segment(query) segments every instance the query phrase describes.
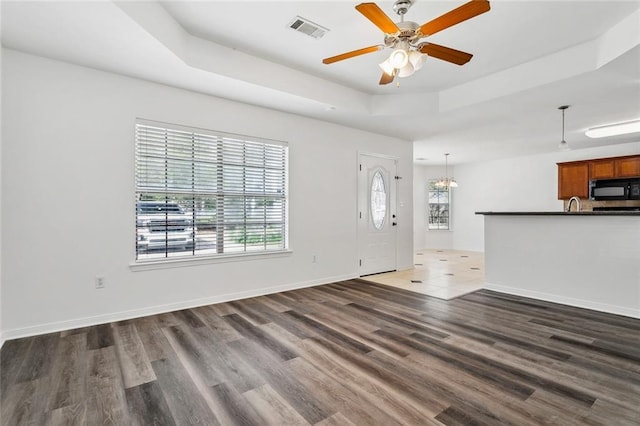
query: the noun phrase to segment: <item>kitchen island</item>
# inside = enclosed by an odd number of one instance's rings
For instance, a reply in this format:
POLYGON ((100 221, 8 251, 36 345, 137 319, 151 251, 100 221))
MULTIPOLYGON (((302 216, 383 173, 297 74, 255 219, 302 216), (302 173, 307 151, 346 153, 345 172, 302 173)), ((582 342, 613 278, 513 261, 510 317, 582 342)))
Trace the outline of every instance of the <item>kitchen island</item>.
POLYGON ((496 291, 633 317, 640 318, 640 212, 588 212, 475 212, 484 215, 485 273, 485 288, 496 291))

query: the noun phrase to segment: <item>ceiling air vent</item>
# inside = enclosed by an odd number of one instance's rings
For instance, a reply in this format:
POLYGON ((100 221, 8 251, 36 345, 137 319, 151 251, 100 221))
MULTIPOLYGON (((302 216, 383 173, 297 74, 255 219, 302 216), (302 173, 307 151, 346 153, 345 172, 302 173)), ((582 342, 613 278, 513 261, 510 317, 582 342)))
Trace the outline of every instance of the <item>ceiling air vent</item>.
POLYGON ((321 26, 312 22, 305 18, 299 17, 301 16, 297 16, 289 23, 288 27, 294 30, 305 34, 316 39, 321 38, 325 33, 329 31, 328 29, 321 26))

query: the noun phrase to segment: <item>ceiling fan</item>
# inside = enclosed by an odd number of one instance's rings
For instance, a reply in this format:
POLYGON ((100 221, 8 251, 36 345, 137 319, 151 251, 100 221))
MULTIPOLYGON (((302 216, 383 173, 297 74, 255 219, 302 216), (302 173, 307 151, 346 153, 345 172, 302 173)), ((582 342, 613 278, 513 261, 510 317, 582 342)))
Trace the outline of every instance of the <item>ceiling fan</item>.
POLYGON ((383 71, 379 84, 383 85, 391 83, 397 77, 407 77, 422 66, 426 55, 459 65, 463 65, 470 61, 473 55, 462 51, 420 40, 452 26, 491 10, 488 0, 472 0, 422 25, 409 21, 404 21, 404 16, 412 5, 415 0, 397 0, 394 4, 393 9, 401 18, 401 22, 395 23, 374 3, 362 3, 354 7, 381 30, 385 33, 384 44, 371 46, 323 59, 323 63, 328 64, 389 48, 393 49, 391 56, 380 65, 383 71))

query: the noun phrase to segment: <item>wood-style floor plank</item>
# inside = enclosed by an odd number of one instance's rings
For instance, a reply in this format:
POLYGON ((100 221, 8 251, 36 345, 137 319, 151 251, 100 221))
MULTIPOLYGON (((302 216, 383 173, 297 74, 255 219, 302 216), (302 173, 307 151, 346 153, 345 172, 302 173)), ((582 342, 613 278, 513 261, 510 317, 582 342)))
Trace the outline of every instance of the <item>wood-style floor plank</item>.
POLYGON ((326 285, 5 342, 0 354, 1 425, 71 424, 152 425, 323 425, 496 425, 640 425, 640 320, 483 290, 447 301, 379 284, 350 280, 326 285))
POLYGON ((156 378, 150 362, 136 329, 133 324, 128 324, 115 327, 114 335, 118 357, 121 366, 123 377, 123 381, 125 388, 136 386, 155 380, 156 378))
POLYGON ((86 393, 87 410, 86 414, 87 424, 109 424, 118 425, 130 423, 129 412, 127 406, 126 395, 114 346, 107 346, 102 348, 89 351, 87 355, 88 359, 86 393))
POLYGON ((113 330, 110 324, 106 324, 93 327, 88 331, 87 336, 87 349, 91 350, 98 349, 114 345, 113 330))
POLYGON ((62 425, 68 426, 73 425, 82 426, 87 424, 86 414, 87 415, 85 403, 81 402, 82 403, 73 404, 52 410, 48 424, 55 426, 62 425))
POLYGON ((288 362, 286 367, 290 368, 297 378, 307 389, 311 389, 315 397, 321 400, 324 405, 334 407, 341 412, 351 421, 356 424, 372 424, 379 423, 387 425, 399 424, 397 420, 377 406, 366 404, 366 399, 361 396, 360 393, 335 381, 322 371, 299 357, 288 362))
POLYGON ((236 391, 234 387, 223 383, 211 387, 214 410, 222 425, 238 424, 250 426, 257 426, 263 424, 262 420, 254 408, 248 402, 244 396, 236 391))
MULTIPOLYGON (((131 418, 132 425, 148 425, 171 426, 176 424, 168 406, 161 388, 157 381, 145 383, 137 386, 125 389, 126 398, 131 418)), ((117 424, 125 424, 123 423, 114 423, 117 424)))
POLYGON ((249 391, 244 394, 245 397, 261 418, 264 424, 276 426, 284 425, 299 426, 310 425, 287 401, 269 385, 266 384, 249 391))
POLYGON ((47 395, 44 390, 48 388, 48 383, 42 383, 49 380, 46 378, 36 379, 36 380, 17 383, 9 387, 9 390, 4 393, 0 419, 3 425, 35 425, 44 424, 46 418, 50 416, 51 412, 47 410, 47 395))
POLYGON ((165 399, 174 420, 177 425, 219 425, 220 423, 207 404, 206 397, 193 381, 184 365, 176 358, 169 358, 160 360, 153 361, 152 366, 165 399))
MULTIPOLYGON (((55 355, 52 367, 51 386, 49 397, 49 410, 53 410, 64 407, 82 404, 86 396, 86 377, 88 357, 87 354, 87 335, 84 333, 67 336, 60 338, 57 351, 55 355)), ((71 411, 75 416, 77 410, 71 411)))
POLYGON ((148 359, 151 362, 171 356, 172 351, 171 351, 165 335, 162 332, 163 329, 160 325, 156 317, 147 317, 138 319, 135 323, 136 330, 141 341, 148 359))
POLYGON ((34 343, 35 339, 16 339, 5 342, 0 353, 0 396, 3 403, 8 395, 6 391, 9 386, 15 384, 16 378, 29 350, 30 346, 34 343))
POLYGON ((395 418, 402 419, 409 424, 419 424, 427 423, 427 419, 434 417, 443 407, 426 405, 416 398, 407 397, 397 398, 396 384, 381 375, 369 374, 366 368, 360 368, 356 365, 352 364, 338 353, 328 349, 321 345, 315 340, 310 339, 301 343, 305 350, 306 358, 325 373, 333 378, 337 382, 341 383, 359 393, 370 402, 366 405, 384 408, 387 413, 392 413, 395 418))
POLYGON ((23 357, 20 369, 15 380, 17 382, 31 381, 48 375, 52 363, 55 358, 51 355, 56 351, 60 338, 57 334, 48 334, 34 337, 29 347, 23 354, 19 355, 23 357))
POLYGON ((236 356, 241 357, 251 364, 257 366, 260 373, 276 392, 283 396, 291 406, 295 410, 307 421, 312 424, 316 423, 331 415, 336 411, 325 405, 314 396, 313 389, 306 388, 287 368, 282 366, 283 361, 259 346, 256 342, 245 340, 239 340, 229 343, 236 356))

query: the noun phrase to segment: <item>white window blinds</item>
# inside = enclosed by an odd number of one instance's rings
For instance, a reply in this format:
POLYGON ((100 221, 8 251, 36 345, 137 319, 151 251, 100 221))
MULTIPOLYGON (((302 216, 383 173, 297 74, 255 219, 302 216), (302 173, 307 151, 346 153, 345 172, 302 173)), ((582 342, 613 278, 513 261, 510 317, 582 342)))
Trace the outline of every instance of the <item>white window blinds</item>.
POLYGON ((210 256, 283 250, 287 249, 287 145, 283 143, 163 124, 152 124, 137 122, 136 127, 136 250, 138 260, 191 256, 210 256))

